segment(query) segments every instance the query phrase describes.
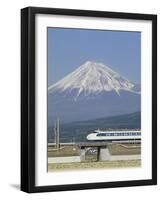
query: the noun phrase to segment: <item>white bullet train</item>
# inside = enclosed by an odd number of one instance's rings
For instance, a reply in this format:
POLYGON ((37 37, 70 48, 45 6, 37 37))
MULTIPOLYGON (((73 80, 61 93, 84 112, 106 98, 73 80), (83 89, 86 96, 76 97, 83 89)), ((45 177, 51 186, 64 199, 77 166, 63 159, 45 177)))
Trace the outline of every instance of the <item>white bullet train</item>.
POLYGON ((118 141, 140 141, 141 139, 141 131, 139 130, 120 130, 114 131, 116 130, 109 131, 111 130, 106 131, 96 130, 94 131, 88 135, 87 136, 87 140, 94 141, 111 141, 109 142, 118 141))

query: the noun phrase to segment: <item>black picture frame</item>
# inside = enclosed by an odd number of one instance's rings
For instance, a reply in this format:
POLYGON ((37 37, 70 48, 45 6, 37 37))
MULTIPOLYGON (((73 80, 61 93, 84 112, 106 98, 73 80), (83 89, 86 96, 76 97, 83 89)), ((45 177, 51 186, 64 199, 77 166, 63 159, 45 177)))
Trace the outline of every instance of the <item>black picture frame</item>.
POLYGON ((153 185, 157 185, 157 16, 149 14, 133 14, 129 13, 109 12, 100 11, 78 10, 67 9, 49 8, 32 7, 28 7, 21 10, 21 190, 29 193, 58 191, 73 190, 93 189, 132 186, 153 185), (73 16, 84 16, 104 18, 118 18, 123 19, 148 20, 152 21, 152 179, 146 180, 133 180, 129 181, 109 182, 75 184, 63 185, 35 186, 35 89, 35 31, 35 14, 64 15, 73 16))

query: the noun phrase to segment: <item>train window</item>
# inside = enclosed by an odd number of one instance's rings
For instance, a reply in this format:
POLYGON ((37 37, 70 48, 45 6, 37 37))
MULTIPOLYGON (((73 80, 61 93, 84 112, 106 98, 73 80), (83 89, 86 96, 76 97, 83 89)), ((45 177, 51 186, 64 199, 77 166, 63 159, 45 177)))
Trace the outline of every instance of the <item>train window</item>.
POLYGON ((103 136, 101 134, 97 134, 96 136, 103 136))
POLYGON ((95 136, 132 136, 141 135, 141 132, 124 132, 118 133, 120 132, 116 133, 111 132, 107 133, 99 133, 95 131, 93 132, 98 134, 95 136))
POLYGON ((106 133, 102 133, 99 135, 103 136, 106 136, 106 133))
POLYGON ((98 131, 93 131, 93 133, 98 133, 98 131))

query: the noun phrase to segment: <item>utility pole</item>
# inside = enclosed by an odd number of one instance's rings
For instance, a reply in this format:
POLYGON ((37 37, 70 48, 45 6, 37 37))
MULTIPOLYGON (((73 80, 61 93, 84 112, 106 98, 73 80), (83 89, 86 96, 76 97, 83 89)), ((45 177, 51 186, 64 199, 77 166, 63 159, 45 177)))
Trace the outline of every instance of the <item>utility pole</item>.
POLYGON ((56 127, 57 125, 55 120, 54 125, 54 142, 56 147, 57 141, 57 128, 56 127))
POLYGON ((60 134, 59 129, 59 117, 57 120, 57 149, 61 148, 60 147, 60 141, 59 132, 60 134))
POLYGON ((54 134, 55 140, 54 138, 55 144, 55 146, 58 151, 60 147, 60 137, 59 124, 59 118, 57 118, 57 119, 54 123, 54 134))

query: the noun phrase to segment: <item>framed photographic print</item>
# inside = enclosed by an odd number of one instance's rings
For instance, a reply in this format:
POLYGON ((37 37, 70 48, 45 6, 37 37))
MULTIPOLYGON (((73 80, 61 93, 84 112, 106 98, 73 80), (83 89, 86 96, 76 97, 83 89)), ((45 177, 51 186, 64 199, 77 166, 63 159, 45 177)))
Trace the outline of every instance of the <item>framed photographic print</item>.
POLYGON ((157 184, 157 15, 140 14, 64 9, 29 7, 21 10, 21 190, 28 192, 39 192, 90 189, 128 186, 151 185, 157 184))

